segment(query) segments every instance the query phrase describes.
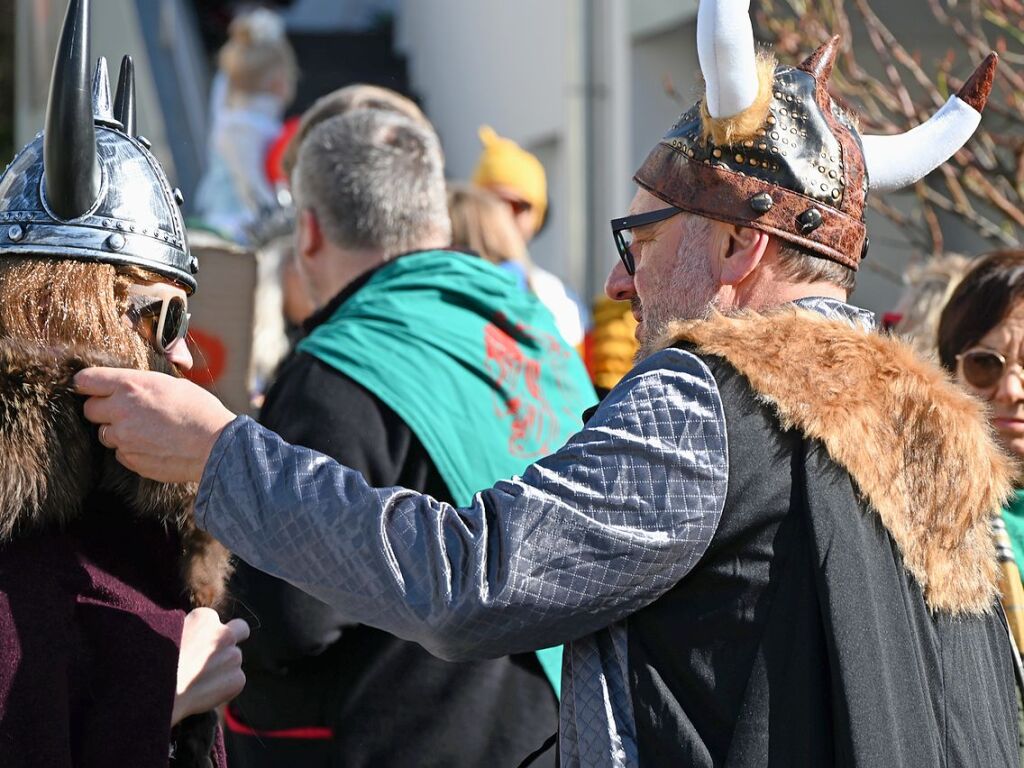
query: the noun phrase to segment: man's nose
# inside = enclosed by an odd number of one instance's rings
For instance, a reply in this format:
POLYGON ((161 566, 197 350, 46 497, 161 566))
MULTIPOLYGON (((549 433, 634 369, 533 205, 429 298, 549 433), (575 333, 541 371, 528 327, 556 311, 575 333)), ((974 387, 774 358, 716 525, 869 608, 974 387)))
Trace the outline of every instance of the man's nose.
POLYGON ((184 338, 180 338, 165 349, 165 356, 167 360, 181 370, 186 371, 191 370, 193 366, 193 357, 184 338))
POLYGON ((620 260, 617 261, 606 279, 605 288, 606 295, 613 300, 618 301, 628 301, 636 297, 634 281, 633 277, 627 273, 624 264, 620 260))

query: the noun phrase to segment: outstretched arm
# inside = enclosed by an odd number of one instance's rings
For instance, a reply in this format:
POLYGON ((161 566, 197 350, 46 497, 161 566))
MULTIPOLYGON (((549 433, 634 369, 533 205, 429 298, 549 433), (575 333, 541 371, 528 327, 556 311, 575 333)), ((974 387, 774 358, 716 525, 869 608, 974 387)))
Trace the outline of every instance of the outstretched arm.
POLYGON ((361 475, 317 453, 291 446, 247 418, 236 419, 224 431, 212 452, 197 502, 197 520, 246 561, 338 607, 348 617, 418 642, 440 657, 454 659, 522 652, 575 639, 636 611, 670 589, 699 560, 714 534, 724 501, 727 481, 726 443, 721 405, 711 373, 695 356, 679 350, 665 350, 643 364, 607 398, 585 429, 556 454, 530 467, 522 477, 502 482, 478 494, 471 506, 461 509, 401 488, 370 488, 361 475))
POLYGON ((250 564, 287 580, 334 606, 351 619, 418 642, 442 658, 497 656, 562 643, 616 621, 656 599, 689 572, 712 540, 724 503, 728 478, 724 414, 714 379, 704 363, 688 352, 669 348, 640 364, 607 398, 585 428, 557 453, 531 466, 523 475, 477 494, 472 505, 462 510, 401 488, 372 489, 358 473, 312 451, 291 446, 246 418, 235 419, 209 394, 186 382, 147 372, 87 369, 75 377, 78 390, 89 396, 85 415, 102 426, 100 437, 127 467, 155 480, 176 481, 202 480, 196 513, 198 521, 250 564))

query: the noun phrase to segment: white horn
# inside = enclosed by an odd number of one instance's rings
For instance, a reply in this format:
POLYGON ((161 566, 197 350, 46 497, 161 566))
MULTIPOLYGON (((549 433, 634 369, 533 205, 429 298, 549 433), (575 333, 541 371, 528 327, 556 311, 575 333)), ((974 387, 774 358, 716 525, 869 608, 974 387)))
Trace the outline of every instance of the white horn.
POLYGON ((698 7, 697 30, 699 63, 706 83, 706 105, 712 118, 728 118, 742 113, 756 101, 760 89, 753 32, 749 14, 749 0, 701 0, 698 7))
POLYGON ((952 157, 971 137, 981 122, 981 114, 954 95, 930 120, 905 133, 897 135, 863 135, 862 139, 870 189, 882 193, 895 191, 912 185, 952 157))
POLYGON ((883 193, 895 191, 913 185, 950 158, 967 143, 980 125, 981 115, 990 93, 997 59, 992 53, 972 76, 957 95, 950 97, 949 101, 928 121, 903 134, 878 136, 863 135, 862 140, 870 190, 883 193))

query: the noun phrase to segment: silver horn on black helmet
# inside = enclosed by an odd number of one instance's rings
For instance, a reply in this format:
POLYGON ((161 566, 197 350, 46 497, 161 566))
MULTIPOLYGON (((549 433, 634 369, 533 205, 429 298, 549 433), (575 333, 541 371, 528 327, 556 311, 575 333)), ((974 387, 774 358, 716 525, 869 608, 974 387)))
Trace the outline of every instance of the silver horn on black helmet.
POLYGON ((198 262, 190 253, 181 209, 181 193, 171 188, 162 167, 136 133, 134 66, 129 56, 122 61, 116 95, 112 101, 105 59, 97 63, 95 80, 91 75, 89 32, 89 0, 70 0, 55 58, 44 131, 19 152, 0 179, 0 257, 42 256, 138 267, 177 282, 189 292, 195 291, 198 262))

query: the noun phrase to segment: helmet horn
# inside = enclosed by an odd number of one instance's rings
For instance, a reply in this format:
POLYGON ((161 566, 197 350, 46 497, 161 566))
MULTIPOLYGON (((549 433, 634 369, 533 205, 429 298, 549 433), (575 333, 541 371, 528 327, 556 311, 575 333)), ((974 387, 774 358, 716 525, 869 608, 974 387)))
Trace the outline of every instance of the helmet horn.
POLYGON ((840 42, 840 36, 835 35, 807 58, 798 68, 812 75, 821 86, 826 86, 831 76, 840 42))
POLYGON ((959 92, 955 95, 928 121, 903 134, 879 136, 862 135, 865 160, 871 191, 891 192, 914 184, 950 158, 965 145, 977 129, 991 90, 998 58, 993 52, 986 58, 959 92))
POLYGON ((105 57, 100 57, 97 61, 93 82, 93 117, 96 124, 103 125, 120 129, 121 125, 114 117, 107 61, 105 57))
POLYGON ((85 214, 96 203, 101 187, 101 175, 97 156, 90 77, 89 28, 89 0, 70 0, 67 11, 54 63, 47 109, 44 142, 45 197, 47 203, 55 215, 65 220, 75 219, 85 214))
POLYGON ((702 0, 699 5, 697 22, 698 54, 702 73, 706 82, 706 105, 711 118, 728 118, 741 114, 756 102, 760 87, 753 33, 749 12, 749 0, 702 0))
POLYGON ((114 105, 114 116, 121 124, 125 133, 130 136, 135 136, 137 132, 135 96, 135 77, 133 60, 131 56, 125 55, 122 60, 114 105))

